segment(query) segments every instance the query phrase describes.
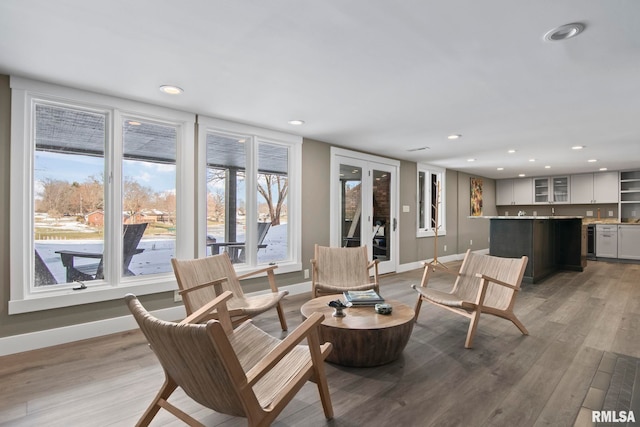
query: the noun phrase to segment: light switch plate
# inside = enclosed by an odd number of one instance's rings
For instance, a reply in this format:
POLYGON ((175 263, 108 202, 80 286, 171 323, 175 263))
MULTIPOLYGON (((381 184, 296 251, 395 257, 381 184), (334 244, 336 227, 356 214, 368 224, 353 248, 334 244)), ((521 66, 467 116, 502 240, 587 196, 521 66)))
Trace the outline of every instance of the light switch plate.
POLYGON ((588 210, 587 212, 586 210, 586 216, 591 217, 593 217, 593 211, 588 210))
POLYGON ((403 205, 403 212, 406 213, 410 212, 410 206, 408 205, 403 205))

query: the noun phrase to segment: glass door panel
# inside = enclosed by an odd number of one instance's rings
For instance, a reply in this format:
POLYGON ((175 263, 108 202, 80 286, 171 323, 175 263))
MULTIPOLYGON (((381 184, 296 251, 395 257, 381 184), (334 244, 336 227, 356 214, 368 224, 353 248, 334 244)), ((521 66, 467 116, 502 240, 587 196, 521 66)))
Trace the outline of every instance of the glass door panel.
POLYGON ((386 231, 393 227, 391 213, 391 173, 384 171, 374 169, 372 173, 373 178, 372 187, 372 206, 373 218, 372 247, 373 259, 377 259, 381 262, 389 260, 390 258, 391 241, 387 241, 386 236, 386 231))
POLYGON ((361 246, 362 193, 362 167, 345 164, 340 164, 341 201, 340 206, 341 230, 341 247, 354 247, 361 246))

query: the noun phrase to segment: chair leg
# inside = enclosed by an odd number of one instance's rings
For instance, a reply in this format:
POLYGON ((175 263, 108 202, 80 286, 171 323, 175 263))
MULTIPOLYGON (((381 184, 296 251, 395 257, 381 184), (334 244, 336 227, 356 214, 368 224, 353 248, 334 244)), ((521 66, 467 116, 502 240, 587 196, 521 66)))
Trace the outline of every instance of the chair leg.
POLYGON ((415 312, 414 322, 417 322, 418 316, 421 308, 422 302, 422 297, 419 296, 415 306, 414 312, 415 312))
POLYGON ((158 412, 161 407, 162 406, 158 403, 162 400, 167 400, 171 394, 175 391, 178 386, 169 376, 165 374, 166 378, 164 383, 160 390, 154 399, 145 412, 136 425, 137 427, 148 426, 152 420, 158 412))
POLYGON ((465 343, 465 348, 472 348, 473 340, 474 336, 476 332, 479 321, 481 310, 477 308, 474 313, 471 319, 467 335, 465 343))
POLYGON ((525 327, 513 313, 511 313, 508 318, 514 323, 516 327, 520 330, 523 335, 529 335, 528 331, 525 327))
POLYGON ((288 329, 285 316, 284 317, 284 312, 282 306, 280 302, 279 301, 276 307, 281 327, 283 331, 287 331, 288 329))

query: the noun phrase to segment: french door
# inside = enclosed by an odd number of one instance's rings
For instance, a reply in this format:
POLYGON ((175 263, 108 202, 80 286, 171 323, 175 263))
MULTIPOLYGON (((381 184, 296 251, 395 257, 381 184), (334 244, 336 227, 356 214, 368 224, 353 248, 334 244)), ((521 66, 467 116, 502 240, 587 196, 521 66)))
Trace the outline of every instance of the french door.
POLYGON ((331 246, 349 247, 354 246, 367 246, 370 258, 379 260, 379 273, 395 272, 397 265, 398 248, 397 217, 397 172, 400 165, 397 161, 335 148, 332 148, 331 199, 331 246))

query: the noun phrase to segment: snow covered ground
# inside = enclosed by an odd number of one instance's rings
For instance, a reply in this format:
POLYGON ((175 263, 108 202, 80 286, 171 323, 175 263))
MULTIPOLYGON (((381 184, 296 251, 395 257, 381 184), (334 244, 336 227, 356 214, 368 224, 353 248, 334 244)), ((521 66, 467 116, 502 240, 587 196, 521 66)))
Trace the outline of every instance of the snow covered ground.
MULTIPOLYGON (((144 275, 171 272, 172 270, 170 259, 175 256, 175 240, 171 238, 143 238, 137 247, 145 250, 140 254, 134 256, 129 268, 137 275, 144 275)), ((66 279, 66 270, 62 264, 60 256, 56 251, 65 250, 100 253, 103 248, 102 241, 96 240, 35 240, 35 248, 59 283, 64 283, 66 279)), ((268 247, 258 250, 258 262, 262 264, 284 260, 287 256, 287 228, 286 224, 270 227, 264 242, 268 247)), ((96 259, 88 259, 76 258, 76 264, 90 264, 95 263, 96 259)), ((72 223, 66 223, 64 227, 76 227, 72 223)), ((239 236, 238 240, 243 240, 245 236, 239 236)), ((73 228, 76 232, 79 228, 73 228)))

